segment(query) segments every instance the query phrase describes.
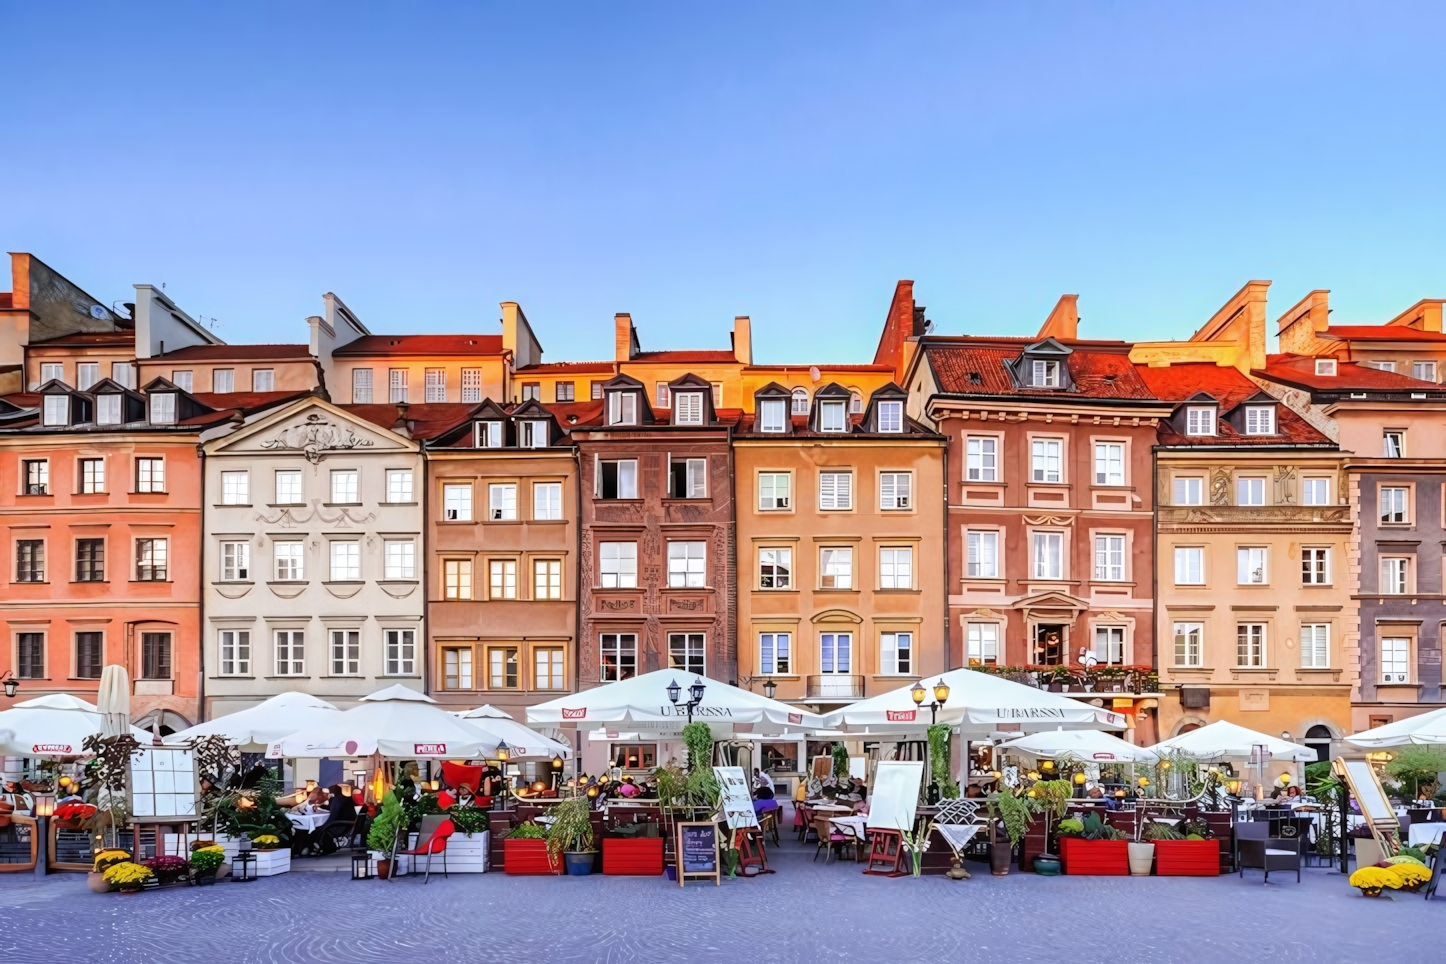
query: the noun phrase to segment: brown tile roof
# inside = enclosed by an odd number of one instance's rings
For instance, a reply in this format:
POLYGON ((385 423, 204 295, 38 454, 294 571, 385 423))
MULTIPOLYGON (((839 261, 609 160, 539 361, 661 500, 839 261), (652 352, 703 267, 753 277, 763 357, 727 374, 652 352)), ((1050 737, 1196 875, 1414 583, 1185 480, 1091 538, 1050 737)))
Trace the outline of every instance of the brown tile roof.
POLYGON ((639 352, 630 361, 636 363, 666 363, 673 364, 696 363, 714 364, 721 363, 738 363, 733 351, 721 350, 664 350, 639 352))
POLYGON ((614 363, 610 362, 590 361, 579 361, 575 362, 559 362, 538 364, 517 369, 514 374, 519 378, 537 374, 611 374, 614 370, 614 363))
POLYGON ((1315 375, 1315 357, 1295 354, 1268 355, 1266 367, 1251 373, 1261 377, 1311 391, 1328 394, 1366 391, 1404 393, 1411 392, 1443 392, 1442 386, 1394 372, 1384 371, 1354 362, 1337 360, 1337 375, 1315 375))
POLYGON ((1224 418, 1240 405, 1263 391, 1260 387, 1236 369, 1203 363, 1186 363, 1157 368, 1137 366, 1140 375, 1156 397, 1173 402, 1181 402, 1203 392, 1219 402, 1216 436, 1186 436, 1178 433, 1170 422, 1161 420, 1157 434, 1160 444, 1174 446, 1276 446, 1284 444, 1333 445, 1329 438, 1309 424, 1304 418, 1283 404, 1276 407, 1276 435, 1264 436, 1242 435, 1224 418))
POLYGON ((1082 398, 1146 401, 1154 398, 1128 358, 1128 345, 1121 342, 1060 341, 1073 350, 1065 363, 1076 390, 1064 391, 1017 386, 1005 363, 1015 361, 1026 346, 1037 343, 1038 339, 971 339, 966 336, 942 341, 924 341, 924 352, 940 391, 946 394, 1055 398, 1065 401, 1082 398))
POLYGON ((478 335, 375 335, 363 336, 333 351, 333 355, 341 357, 372 356, 496 355, 503 351, 501 335, 478 335))
POLYGON ((303 391, 275 391, 265 392, 202 393, 198 392, 187 393, 202 404, 219 411, 248 411, 307 396, 311 392, 303 391))
POLYGON ((862 364, 836 364, 820 365, 798 364, 757 364, 744 367, 745 373, 792 372, 806 372, 813 368, 817 369, 821 372, 836 372, 845 373, 850 372, 867 373, 871 372, 886 373, 893 372, 893 368, 888 365, 862 364))
POLYGON ((1347 341, 1403 341, 1426 342, 1446 342, 1446 333, 1422 330, 1399 325, 1362 326, 1329 326, 1324 333, 1326 337, 1347 341))
POLYGON ((60 336, 30 344, 29 348, 70 347, 132 347, 136 341, 134 331, 115 331, 113 332, 77 333, 60 336))
MULTIPOLYGON (((407 405, 407 419, 412 438, 420 440, 436 436, 466 420, 477 407, 479 403, 426 403, 407 405)), ((352 404, 339 407, 389 431, 400 417, 397 404, 352 404)))
POLYGON ((202 345, 182 347, 148 359, 141 360, 141 364, 186 361, 208 361, 292 359, 302 360, 311 358, 309 345, 300 344, 227 344, 223 345, 202 345))
POLYGON ((864 413, 850 413, 850 432, 824 432, 812 430, 809 426, 810 415, 790 415, 791 429, 790 434, 758 432, 755 428, 757 416, 740 413, 739 425, 737 433, 740 437, 778 439, 796 438, 815 439, 849 439, 868 438, 891 439, 913 439, 921 437, 941 437, 911 418, 905 418, 905 431, 901 433, 865 433, 860 428, 865 418, 864 413))

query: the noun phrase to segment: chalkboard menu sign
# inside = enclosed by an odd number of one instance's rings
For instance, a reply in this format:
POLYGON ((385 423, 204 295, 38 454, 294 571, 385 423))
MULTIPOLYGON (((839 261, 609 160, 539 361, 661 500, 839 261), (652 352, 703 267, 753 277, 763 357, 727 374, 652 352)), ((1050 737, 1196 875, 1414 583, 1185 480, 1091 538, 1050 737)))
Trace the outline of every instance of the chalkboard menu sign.
POLYGON ((716 886, 721 884, 716 825, 711 822, 679 822, 676 826, 675 852, 677 861, 676 874, 679 883, 682 887, 688 879, 713 878, 716 886))

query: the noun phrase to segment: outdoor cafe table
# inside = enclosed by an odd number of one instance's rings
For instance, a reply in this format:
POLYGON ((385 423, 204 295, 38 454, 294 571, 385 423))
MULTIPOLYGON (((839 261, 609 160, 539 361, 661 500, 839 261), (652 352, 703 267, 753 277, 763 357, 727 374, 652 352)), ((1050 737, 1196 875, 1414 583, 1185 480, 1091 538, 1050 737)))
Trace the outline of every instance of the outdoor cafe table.
POLYGON ((1413 823, 1408 829, 1408 838, 1410 846, 1421 847, 1435 843, 1440 843, 1443 834, 1446 830, 1446 822, 1431 822, 1429 823, 1413 823))
POLYGON ((309 814, 288 812, 286 816, 295 828, 309 832, 314 832, 325 824, 330 815, 328 812, 320 812, 309 814))

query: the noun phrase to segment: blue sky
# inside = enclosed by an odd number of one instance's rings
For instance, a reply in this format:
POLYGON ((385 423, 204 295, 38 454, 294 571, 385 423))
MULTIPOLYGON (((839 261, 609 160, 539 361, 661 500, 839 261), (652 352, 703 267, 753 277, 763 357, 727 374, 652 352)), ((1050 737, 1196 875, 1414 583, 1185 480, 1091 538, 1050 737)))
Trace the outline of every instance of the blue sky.
POLYGON ((1331 288, 1336 322, 1380 322, 1422 297, 1446 297, 1442 7, 1382 4, 716 4, 327 4, 49 5, 0 0, 7 66, 0 236, 8 250, 30 250, 104 301, 129 300, 133 282, 159 283, 191 314, 217 318, 227 341, 300 341, 326 290, 336 291, 374 331, 497 331, 498 301, 519 300, 553 360, 611 356, 613 312, 631 311, 645 347, 723 347, 735 313, 754 318, 755 357, 772 361, 868 361, 896 279, 911 277, 939 332, 1032 334, 1061 292, 1077 292, 1086 336, 1184 338, 1249 278, 1270 278, 1272 317, 1314 288, 1331 288))

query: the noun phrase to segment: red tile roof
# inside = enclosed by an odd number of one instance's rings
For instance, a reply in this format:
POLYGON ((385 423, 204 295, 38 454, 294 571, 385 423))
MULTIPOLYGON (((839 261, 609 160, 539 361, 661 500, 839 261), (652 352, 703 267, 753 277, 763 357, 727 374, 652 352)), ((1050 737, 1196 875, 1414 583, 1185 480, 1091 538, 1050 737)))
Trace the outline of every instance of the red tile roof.
POLYGON ((69 334, 29 344, 29 348, 69 347, 132 347, 136 341, 134 331, 123 331, 69 334))
POLYGON ((1235 369, 1204 363, 1186 363, 1157 368, 1137 365, 1138 373, 1157 398, 1173 402, 1181 402, 1203 392, 1219 402, 1216 436, 1186 436, 1178 433, 1170 422, 1162 420, 1156 433, 1161 444, 1173 446, 1268 446, 1285 444, 1332 445, 1330 439, 1285 405, 1278 405, 1276 409, 1277 434, 1268 436, 1242 435, 1224 418, 1239 405, 1262 392, 1260 386, 1235 369))
POLYGON ((515 374, 518 378, 536 374, 572 374, 613 373, 615 367, 613 362, 579 361, 577 362, 561 362, 537 364, 517 369, 515 374))
POLYGON ((269 392, 201 393, 196 392, 188 393, 202 404, 219 411, 229 411, 238 410, 247 411, 307 396, 310 392, 302 391, 275 391, 269 392))
MULTIPOLYGON (((422 404, 410 404, 407 409, 407 419, 412 437, 416 439, 424 439, 436 436, 466 420, 477 407, 477 403, 426 403, 422 404)), ((390 430, 399 418, 399 410, 396 404, 352 404, 339 407, 381 427, 390 430)))
POLYGON ((1397 341, 1446 342, 1446 333, 1422 330, 1400 325, 1381 325, 1377 326, 1329 326, 1324 333, 1325 337, 1348 341, 1397 341))
POLYGON ((1315 375, 1315 357, 1295 354, 1268 355, 1266 368, 1251 373, 1271 380, 1313 391, 1326 393, 1358 391, 1401 392, 1442 391, 1441 387, 1429 382, 1415 379, 1400 373, 1384 371, 1357 363, 1337 360, 1337 375, 1315 375))
POLYGON ((841 364, 819 365, 797 364, 757 364, 744 367, 744 371, 748 373, 767 373, 806 372, 815 367, 821 372, 880 372, 885 373, 894 372, 892 366, 886 365, 864 364, 841 364))
POLYGON ((712 364, 723 363, 738 363, 733 351, 721 350, 664 350, 662 351, 649 351, 637 353, 630 361, 636 363, 667 363, 671 364, 700 363, 712 364))
POLYGON ((947 394, 1056 398, 1066 401, 1079 398, 1131 400, 1151 400, 1153 396, 1128 358, 1128 345, 1120 342, 1095 342, 1061 341, 1074 351, 1067 358, 1066 367, 1075 386, 1074 392, 1017 386, 1005 363, 1016 360, 1025 346, 1037 343, 1038 339, 983 339, 951 338, 946 341, 925 341, 923 347, 940 391, 947 394))
POLYGON ((333 351, 333 356, 427 356, 450 355, 494 355, 503 352, 501 335, 478 335, 375 335, 363 336, 333 351))
POLYGON ((302 360, 311 358, 309 345, 299 344, 246 344, 224 345, 200 345, 183 347, 151 358, 141 360, 142 364, 152 363, 186 361, 210 361, 291 359, 302 360))

